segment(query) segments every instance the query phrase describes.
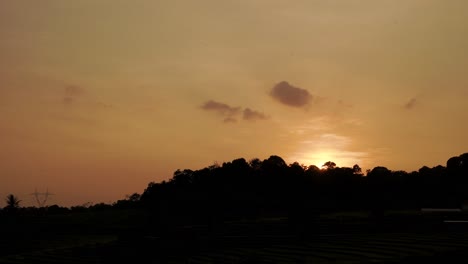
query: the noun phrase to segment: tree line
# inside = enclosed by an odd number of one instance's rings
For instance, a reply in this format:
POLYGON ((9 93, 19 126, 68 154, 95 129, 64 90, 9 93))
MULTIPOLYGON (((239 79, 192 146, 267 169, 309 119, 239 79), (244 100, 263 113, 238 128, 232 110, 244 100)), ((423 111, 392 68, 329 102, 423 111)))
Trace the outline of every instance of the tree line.
POLYGON ((271 156, 266 160, 254 159, 247 161, 242 158, 197 170, 177 170, 170 180, 157 183, 151 182, 141 196, 141 201, 155 216, 158 221, 175 221, 200 222, 211 221, 221 218, 258 217, 274 215, 286 215, 292 218, 301 218, 327 211, 346 210, 367 210, 375 216, 382 215, 385 210, 394 209, 418 209, 426 207, 460 208, 468 198, 468 153, 448 159, 446 166, 441 165, 431 168, 425 166, 414 172, 393 171, 385 167, 379 166, 369 170, 364 174, 358 164, 351 167, 339 167, 333 162, 329 161, 320 168, 314 165, 305 166, 295 162, 288 165, 280 156, 271 156))
MULTIPOLYGON (((155 221, 159 221, 161 225, 171 222, 203 222, 237 218, 253 218, 269 216, 285 216, 304 219, 322 212, 341 210, 368 210, 374 216, 382 215, 386 209, 419 209, 425 207, 460 208, 468 198, 468 153, 448 159, 445 167, 441 165, 431 168, 425 166, 414 172, 394 171, 380 165, 364 173, 357 164, 352 167, 340 167, 331 161, 327 162, 320 168, 314 165, 306 166, 295 162, 288 165, 280 156, 272 156, 264 160, 257 159, 247 160, 240 158, 220 165, 216 164, 197 170, 184 169, 175 171, 172 178, 167 181, 149 183, 141 195, 136 193, 111 205, 102 203, 90 206, 77 206, 66 208, 55 205, 45 208, 50 212, 60 213, 73 211, 100 210, 127 208, 146 208, 155 221)), ((21 209, 19 198, 10 194, 6 199, 7 205, 1 213, 14 213, 21 209)))
POLYGON ((5 201, 6 205, 2 210, 0 207, 0 215, 26 215, 49 214, 61 214, 72 213, 93 212, 97 212, 109 210, 120 209, 131 209, 140 208, 141 203, 139 202, 141 194, 135 193, 131 195, 127 195, 125 199, 118 200, 112 204, 102 203, 98 203, 94 204, 90 203, 68 207, 59 206, 57 204, 39 207, 33 206, 29 206, 25 207, 21 206, 22 200, 19 199, 19 197, 13 194, 10 194, 5 197, 5 201))

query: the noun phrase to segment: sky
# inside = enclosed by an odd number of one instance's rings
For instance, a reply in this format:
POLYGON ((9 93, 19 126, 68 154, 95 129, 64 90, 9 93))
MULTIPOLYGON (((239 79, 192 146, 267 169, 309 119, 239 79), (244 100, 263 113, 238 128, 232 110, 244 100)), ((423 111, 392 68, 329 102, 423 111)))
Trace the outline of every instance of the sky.
POLYGON ((197 169, 243 157, 265 159, 272 155, 281 156, 286 162, 320 166, 330 160, 341 166, 360 165, 364 170, 383 165, 389 169, 412 171, 424 166, 445 165, 448 158, 468 152, 468 71, 468 0, 238 0, 86 0, 74 1, 52 0, 0 0, 0 198, 12 192, 22 200, 24 205, 34 205, 33 191, 54 193, 47 203, 67 206, 101 202, 110 203, 136 192, 141 193, 148 183, 168 180, 176 169, 197 169))

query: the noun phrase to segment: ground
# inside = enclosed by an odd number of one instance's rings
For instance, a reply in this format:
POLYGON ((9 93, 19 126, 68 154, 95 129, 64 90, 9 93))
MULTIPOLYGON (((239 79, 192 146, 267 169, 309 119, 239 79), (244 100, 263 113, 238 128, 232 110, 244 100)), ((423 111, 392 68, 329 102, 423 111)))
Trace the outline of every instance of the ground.
POLYGON ((142 210, 120 210, 105 212, 84 212, 67 214, 1 218, 0 263, 145 263, 320 263, 412 263, 416 261, 452 263, 457 258, 468 259, 468 228, 465 223, 444 223, 444 216, 425 216, 416 211, 411 211, 387 213, 384 219, 371 219, 366 212, 340 212, 331 214, 322 214, 317 218, 304 221, 292 221, 286 217, 271 217, 259 219, 221 221, 207 225, 192 225, 168 227, 163 232, 152 229, 147 216, 142 210))

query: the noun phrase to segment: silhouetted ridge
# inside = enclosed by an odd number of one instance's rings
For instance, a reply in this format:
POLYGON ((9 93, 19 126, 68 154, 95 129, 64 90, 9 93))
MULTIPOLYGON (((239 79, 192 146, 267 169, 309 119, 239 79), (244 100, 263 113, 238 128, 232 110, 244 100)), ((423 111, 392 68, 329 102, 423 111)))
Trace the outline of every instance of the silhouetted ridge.
POLYGON ((380 166, 368 171, 366 176, 361 172, 361 168, 357 165, 352 168, 337 166, 331 161, 324 164, 323 169, 313 166, 305 166, 296 162, 288 165, 280 156, 271 156, 265 160, 253 159, 248 162, 242 158, 197 170, 177 170, 168 182, 150 183, 141 197, 141 202, 154 213, 154 218, 162 222, 197 222, 216 221, 226 219, 253 218, 268 216, 285 216, 302 218, 325 211, 344 210, 368 210, 375 215, 382 215, 386 209, 418 209, 422 207, 461 207, 467 197, 465 190, 468 190, 468 153, 448 159, 446 168, 440 165, 433 168, 423 167, 418 171, 409 172, 401 171, 393 171, 380 166))

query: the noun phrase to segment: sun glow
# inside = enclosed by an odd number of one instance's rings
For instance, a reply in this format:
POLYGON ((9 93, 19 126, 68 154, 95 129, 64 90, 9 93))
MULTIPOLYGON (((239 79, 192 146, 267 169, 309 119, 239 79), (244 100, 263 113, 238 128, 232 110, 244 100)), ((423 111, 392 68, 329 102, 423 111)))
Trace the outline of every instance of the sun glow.
POLYGON ((297 161, 307 166, 311 165, 315 165, 319 168, 323 168, 322 167, 326 162, 331 161, 335 163, 339 166, 344 166, 344 160, 340 159, 338 153, 334 153, 331 151, 310 151, 312 152, 304 153, 300 156, 296 157, 297 161))
POLYGON ((333 134, 324 134, 313 140, 304 141, 300 148, 291 158, 292 159, 307 166, 314 165, 320 168, 328 161, 334 162, 339 167, 351 167, 355 164, 361 165, 367 153, 351 151, 347 149, 351 139, 341 136, 333 134))

